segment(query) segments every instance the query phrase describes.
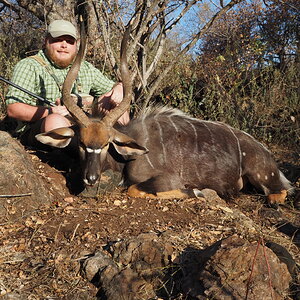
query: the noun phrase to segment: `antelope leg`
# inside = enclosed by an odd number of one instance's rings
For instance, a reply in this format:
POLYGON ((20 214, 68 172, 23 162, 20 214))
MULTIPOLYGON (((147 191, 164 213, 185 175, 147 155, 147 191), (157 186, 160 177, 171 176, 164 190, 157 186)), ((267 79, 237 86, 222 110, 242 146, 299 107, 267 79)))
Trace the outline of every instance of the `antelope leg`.
POLYGON ((283 190, 278 194, 269 194, 267 197, 269 203, 272 204, 283 204, 285 201, 287 194, 287 190, 283 190))
POLYGON ((204 197, 201 192, 197 189, 176 189, 168 191, 153 193, 148 193, 142 190, 138 187, 138 184, 134 184, 129 187, 127 193, 130 197, 144 198, 159 199, 168 199, 181 198, 179 199, 186 198, 193 198, 204 197))

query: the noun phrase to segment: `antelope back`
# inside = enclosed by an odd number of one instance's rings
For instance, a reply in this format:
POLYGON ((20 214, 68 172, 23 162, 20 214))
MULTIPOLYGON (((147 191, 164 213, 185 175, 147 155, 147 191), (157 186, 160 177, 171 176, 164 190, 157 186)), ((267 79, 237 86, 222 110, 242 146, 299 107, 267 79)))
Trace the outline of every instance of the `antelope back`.
POLYGON ((129 162, 126 167, 127 183, 131 184, 139 182, 147 182, 148 186, 144 185, 143 188, 148 188, 152 191, 164 191, 179 188, 203 188, 205 187, 215 189, 218 185, 223 193, 233 193, 237 190, 237 186, 229 184, 230 181, 237 182, 241 174, 241 156, 239 150, 239 143, 231 128, 221 123, 205 121, 201 121, 190 117, 178 110, 164 107, 150 109, 128 125, 126 133, 137 141, 137 143, 149 149, 148 153, 129 162))
POLYGON ((130 160, 126 165, 125 172, 128 185, 139 184, 140 189, 149 193, 154 193, 177 189, 198 188, 196 189, 210 188, 215 190, 222 196, 226 197, 234 195, 243 188, 243 179, 247 178, 255 186, 267 194, 277 192, 290 187, 288 182, 279 170, 270 152, 252 137, 223 123, 195 119, 188 116, 179 110, 163 107, 149 109, 123 129, 128 135, 135 139, 137 143, 149 149, 148 153, 130 160))

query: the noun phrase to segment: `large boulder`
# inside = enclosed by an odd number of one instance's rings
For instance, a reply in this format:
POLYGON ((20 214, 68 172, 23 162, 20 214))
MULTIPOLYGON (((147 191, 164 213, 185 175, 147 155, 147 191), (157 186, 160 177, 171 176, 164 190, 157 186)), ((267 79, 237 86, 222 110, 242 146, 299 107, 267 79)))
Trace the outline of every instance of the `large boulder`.
POLYGON ((38 208, 42 205, 49 204, 55 201, 59 198, 65 197, 69 195, 66 185, 65 178, 61 174, 40 161, 35 155, 30 155, 18 141, 10 136, 7 132, 0 131, 0 217, 5 215, 5 217, 14 215, 17 216, 38 208))
POLYGON ((83 266, 83 273, 86 278, 100 288, 98 295, 101 299, 116 300, 122 299, 125 300, 151 299, 156 298, 156 292, 162 285, 163 279, 171 263, 171 257, 173 250, 172 246, 168 243, 163 241, 156 234, 148 233, 112 244, 106 249, 109 251, 99 251, 93 256, 84 261, 83 266))
POLYGON ((182 286, 184 293, 201 300, 203 296, 212 299, 229 300, 234 299, 267 299, 288 299, 289 289, 292 277, 286 264, 280 261, 276 254, 270 249, 264 245, 262 240, 258 243, 251 243, 236 236, 233 236, 216 243, 207 249, 198 251, 187 251, 186 255, 182 259, 182 265, 183 273, 182 286))

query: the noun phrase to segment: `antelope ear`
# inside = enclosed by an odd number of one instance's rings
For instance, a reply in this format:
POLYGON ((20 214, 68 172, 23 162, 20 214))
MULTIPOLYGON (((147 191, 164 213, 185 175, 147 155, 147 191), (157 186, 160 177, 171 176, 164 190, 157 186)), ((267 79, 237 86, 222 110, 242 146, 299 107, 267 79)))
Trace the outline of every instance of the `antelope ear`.
POLYGON ((140 145, 132 138, 116 130, 114 130, 114 134, 113 136, 112 143, 117 152, 122 155, 142 155, 150 151, 144 147, 140 145))
POLYGON ((37 134, 35 137, 38 141, 44 144, 59 148, 64 148, 70 144, 72 138, 75 134, 74 130, 68 127, 61 127, 63 128, 58 128, 50 131, 48 132, 37 134))

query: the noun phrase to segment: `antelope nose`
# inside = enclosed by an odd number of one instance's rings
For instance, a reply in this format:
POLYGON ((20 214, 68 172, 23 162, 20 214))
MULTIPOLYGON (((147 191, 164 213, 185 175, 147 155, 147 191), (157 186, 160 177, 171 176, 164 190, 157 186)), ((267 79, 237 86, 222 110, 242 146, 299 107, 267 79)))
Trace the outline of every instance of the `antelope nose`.
POLYGON ((88 184, 89 185, 93 185, 98 181, 99 177, 98 175, 94 174, 87 174, 86 179, 86 180, 88 184))

